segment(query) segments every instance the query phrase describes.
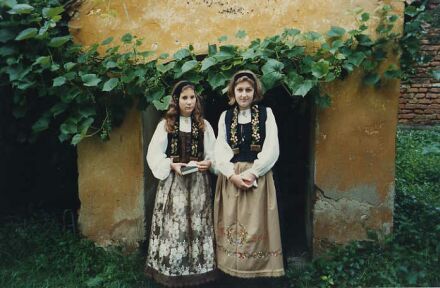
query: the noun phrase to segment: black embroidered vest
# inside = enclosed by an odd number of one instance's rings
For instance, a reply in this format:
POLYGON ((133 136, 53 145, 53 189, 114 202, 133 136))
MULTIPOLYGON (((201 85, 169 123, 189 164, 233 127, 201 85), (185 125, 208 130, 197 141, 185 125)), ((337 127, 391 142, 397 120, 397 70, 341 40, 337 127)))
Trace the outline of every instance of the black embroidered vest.
MULTIPOLYGON (((237 133, 239 153, 234 155, 231 161, 232 163, 241 162, 253 162, 257 159, 257 155, 260 151, 251 151, 252 123, 250 122, 245 124, 238 124, 237 133)), ((265 125, 267 117, 267 111, 265 106, 258 105, 259 113, 259 120, 260 142, 260 146, 262 147, 266 136, 265 125)), ((233 108, 226 111, 225 119, 226 133, 226 138, 229 145, 231 145, 230 141, 231 131, 231 126, 233 118, 233 112, 234 108, 233 108)))
MULTIPOLYGON (((204 132, 200 131, 198 139, 198 157, 196 158, 191 157, 191 132, 185 132, 179 131, 179 157, 173 159, 173 163, 187 163, 190 161, 202 161, 204 157, 204 144, 203 146, 204 138, 204 132)), ((171 157, 171 145, 172 133, 168 133, 168 142, 166 152, 167 157, 171 157)))

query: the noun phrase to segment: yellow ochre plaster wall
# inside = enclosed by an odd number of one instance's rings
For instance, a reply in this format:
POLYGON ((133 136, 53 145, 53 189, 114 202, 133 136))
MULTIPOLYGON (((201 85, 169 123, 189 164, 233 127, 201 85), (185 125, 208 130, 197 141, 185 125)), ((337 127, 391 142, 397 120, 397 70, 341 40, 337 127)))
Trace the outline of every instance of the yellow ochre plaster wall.
POLYGON ((145 40, 144 50, 156 50, 158 55, 164 52, 171 54, 183 47, 193 44, 196 51, 203 53, 207 51, 207 43, 217 43, 218 36, 229 35, 229 44, 247 44, 255 38, 262 38, 280 33, 287 27, 293 27, 305 31, 325 32, 332 26, 340 26, 349 29, 357 27, 352 11, 356 7, 361 7, 367 12, 372 13, 381 1, 361 0, 314 1, 286 0, 249 0, 245 1, 231 0, 125 0, 121 1, 99 0, 85 0, 79 10, 71 21, 69 27, 71 32, 79 42, 88 45, 99 42, 111 36, 117 39, 128 32, 145 40), (240 30, 245 30, 248 35, 245 39, 235 39, 234 34, 240 30))
POLYGON ((80 229, 83 234, 97 243, 103 246, 120 244, 135 247, 144 239, 144 209, 143 186, 143 162, 141 136, 141 120, 140 113, 135 110, 128 114, 122 125, 111 133, 111 140, 107 142, 102 142, 99 137, 95 137, 83 140, 78 147, 78 180, 79 196, 81 203, 79 214, 80 229))
MULTIPOLYGON (((315 253, 325 248, 327 243, 344 243, 352 239, 366 238, 366 228, 375 228, 388 233, 392 227, 394 187, 394 149, 399 81, 392 81, 379 89, 362 86, 361 75, 356 73, 344 81, 330 85, 326 89, 334 96, 331 108, 318 111, 316 116, 314 154, 316 194, 312 208, 312 222, 313 246, 315 253)), ((311 0, 307 1, 291 0, 192 0, 132 0, 120 1, 98 0, 84 0, 71 21, 69 27, 77 42, 87 45, 99 42, 111 36, 118 39, 127 32, 144 39, 143 49, 157 51, 156 56, 164 52, 171 54, 192 43, 199 54, 206 53, 208 44, 218 43, 218 36, 229 35, 228 44, 246 45, 255 38, 262 38, 282 32, 284 28, 295 28, 305 31, 325 32, 332 26, 340 26, 348 30, 356 27, 353 9, 359 6, 371 14, 383 3, 392 3, 397 13, 403 14, 403 4, 392 1, 354 0, 311 0), (233 36, 239 30, 245 30, 248 35, 243 39, 237 39, 233 36)), ((81 142, 78 148, 79 187, 81 204, 80 219, 81 230, 84 235, 103 245, 116 242, 134 243, 144 238, 144 212, 142 129, 140 113, 133 109, 122 126, 115 129, 109 142, 102 143, 98 138, 81 142)))
POLYGON ((313 211, 313 245, 315 254, 327 248, 328 244, 345 243, 351 240, 367 238, 367 229, 377 230, 382 235, 391 232, 393 219, 395 156, 395 142, 399 88, 400 81, 391 81, 379 89, 363 85, 360 73, 355 73, 344 81, 329 86, 327 90, 334 100, 331 107, 318 113, 315 134, 315 172, 316 200, 313 211))

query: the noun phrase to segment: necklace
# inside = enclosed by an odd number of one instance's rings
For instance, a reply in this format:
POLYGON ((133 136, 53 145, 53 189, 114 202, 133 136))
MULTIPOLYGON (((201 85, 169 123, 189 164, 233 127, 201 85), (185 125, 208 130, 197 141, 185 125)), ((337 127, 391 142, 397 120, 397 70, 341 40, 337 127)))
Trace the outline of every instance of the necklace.
POLYGON ((243 130, 243 124, 240 124, 240 129, 241 139, 241 143, 244 143, 245 139, 245 136, 243 130))

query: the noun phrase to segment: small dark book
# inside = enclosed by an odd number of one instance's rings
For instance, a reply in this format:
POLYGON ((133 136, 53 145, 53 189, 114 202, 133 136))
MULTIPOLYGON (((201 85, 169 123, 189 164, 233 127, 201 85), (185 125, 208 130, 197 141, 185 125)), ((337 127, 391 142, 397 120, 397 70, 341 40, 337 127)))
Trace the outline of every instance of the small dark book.
POLYGON ((181 170, 181 174, 184 175, 185 175, 199 171, 198 170, 198 168, 195 163, 190 163, 192 162, 188 163, 189 164, 185 166, 180 169, 181 170))

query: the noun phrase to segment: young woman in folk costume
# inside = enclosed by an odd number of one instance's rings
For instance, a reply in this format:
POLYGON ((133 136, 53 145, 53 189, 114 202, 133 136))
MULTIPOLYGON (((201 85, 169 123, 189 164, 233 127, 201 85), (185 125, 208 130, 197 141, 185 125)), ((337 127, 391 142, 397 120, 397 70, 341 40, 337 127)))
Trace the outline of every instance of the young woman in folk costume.
POLYGON ((274 116, 270 108, 257 104, 262 98, 261 82, 252 71, 240 71, 235 74, 230 81, 228 89, 229 104, 233 107, 222 113, 219 120, 215 152, 216 169, 220 172, 217 183, 214 204, 214 223, 216 235, 216 251, 218 268, 226 273, 234 276, 246 278, 259 277, 275 277, 284 275, 282 252, 277 204, 275 187, 271 169, 277 160, 279 155, 278 131, 274 116))
POLYGON ((159 179, 153 214, 145 272, 161 284, 172 287, 195 285, 208 282, 215 279, 217 275, 214 246, 214 238, 210 181, 208 171, 212 164, 215 136, 211 125, 202 118, 200 100, 196 94, 194 85, 187 81, 180 81, 173 87, 172 100, 164 118, 157 126, 148 148, 147 161, 155 177, 159 179), (182 176, 181 168, 191 161, 196 161, 199 171, 182 176))

